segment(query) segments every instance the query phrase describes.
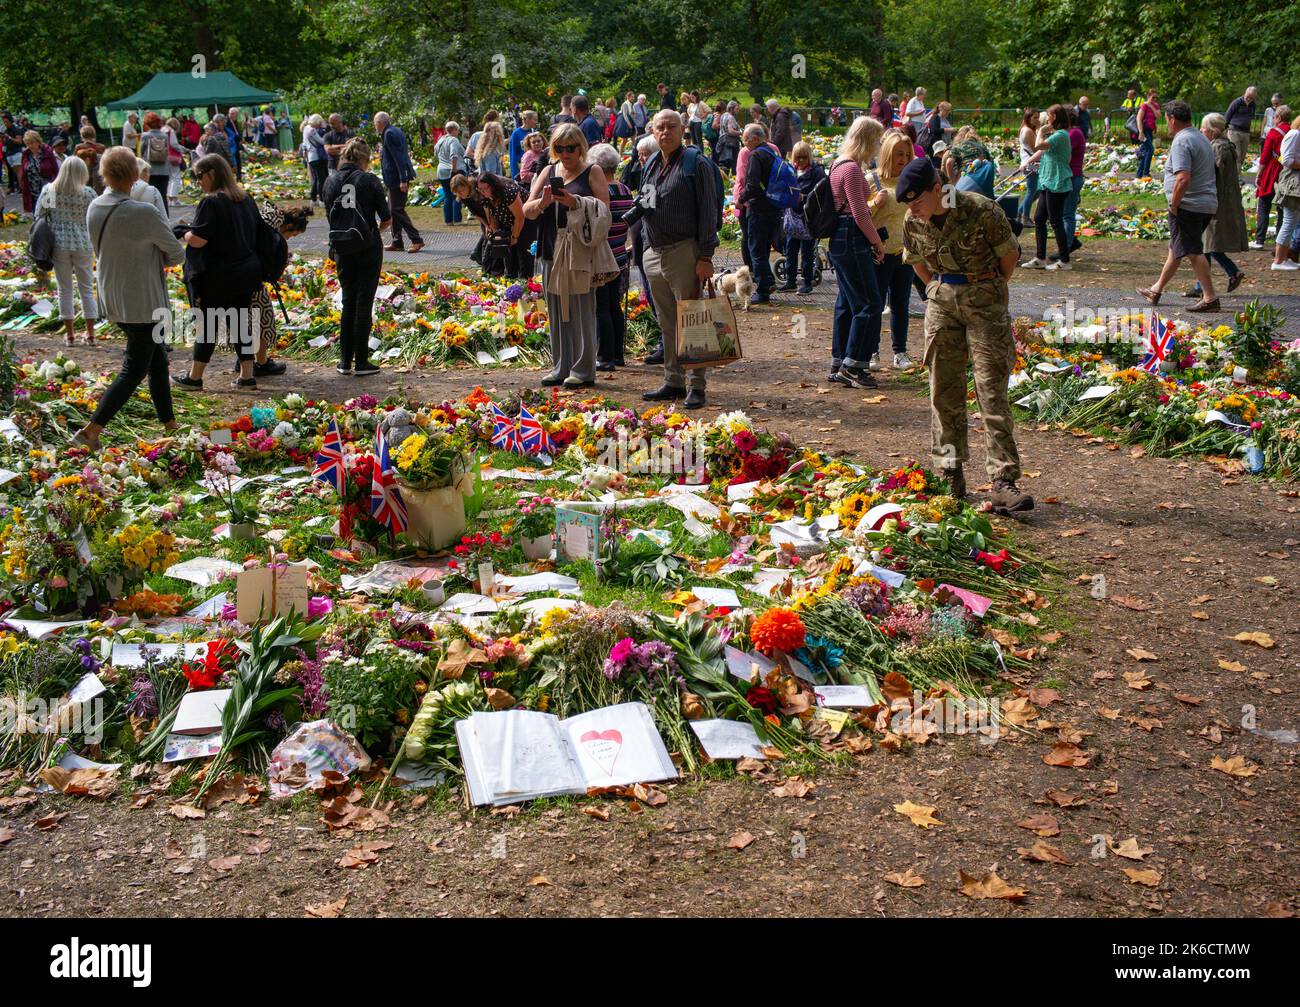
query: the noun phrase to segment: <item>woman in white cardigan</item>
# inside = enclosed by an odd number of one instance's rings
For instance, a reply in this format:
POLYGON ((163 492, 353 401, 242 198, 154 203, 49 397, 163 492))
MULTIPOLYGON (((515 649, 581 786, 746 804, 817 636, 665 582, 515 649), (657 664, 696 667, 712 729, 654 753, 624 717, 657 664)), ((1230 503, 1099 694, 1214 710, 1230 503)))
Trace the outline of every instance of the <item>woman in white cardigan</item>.
POLYGON ((107 190, 91 203, 87 216, 87 227, 98 261, 97 286, 103 317, 117 324, 127 337, 122 367, 113 383, 103 394, 92 420, 73 437, 73 443, 96 451, 102 431, 147 376, 150 394, 158 418, 168 432, 176 429, 164 341, 170 333, 172 319, 171 304, 163 271, 165 265, 178 265, 184 260, 184 247, 154 208, 131 198, 130 192, 139 175, 135 154, 124 147, 112 147, 101 158, 101 170, 107 190))

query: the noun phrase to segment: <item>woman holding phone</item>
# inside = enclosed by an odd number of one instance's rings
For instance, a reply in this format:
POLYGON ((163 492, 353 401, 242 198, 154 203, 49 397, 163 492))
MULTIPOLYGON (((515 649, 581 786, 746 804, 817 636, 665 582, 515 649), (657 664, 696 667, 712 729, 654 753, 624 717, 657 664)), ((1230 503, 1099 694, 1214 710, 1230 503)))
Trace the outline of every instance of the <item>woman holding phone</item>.
POLYGON ((578 196, 594 197, 609 205, 608 184, 601 166, 587 163, 588 144, 580 128, 574 123, 562 123, 553 128, 550 147, 551 163, 534 177, 524 211, 526 219, 538 221, 537 258, 541 264, 542 285, 546 291, 553 369, 542 381, 543 387, 562 385, 567 388, 594 387, 597 337, 595 289, 583 294, 558 295, 551 293, 553 286, 565 288, 571 286, 561 277, 555 285, 551 280, 551 269, 561 268, 553 262, 558 230, 567 226, 567 211, 576 208, 578 196))

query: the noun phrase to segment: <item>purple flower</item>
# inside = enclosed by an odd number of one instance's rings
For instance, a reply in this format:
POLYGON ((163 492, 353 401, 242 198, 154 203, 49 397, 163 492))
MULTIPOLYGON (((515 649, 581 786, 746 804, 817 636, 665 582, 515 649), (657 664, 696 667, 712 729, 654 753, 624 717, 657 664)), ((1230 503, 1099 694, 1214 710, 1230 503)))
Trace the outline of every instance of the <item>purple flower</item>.
POLYGON ((510 304, 516 302, 521 298, 525 291, 525 286, 516 282, 506 289, 502 295, 502 299, 510 304))
POLYGON ((157 715, 157 697, 151 680, 147 676, 143 675, 136 679, 132 686, 133 693, 126 707, 128 714, 139 718, 148 719, 157 715))

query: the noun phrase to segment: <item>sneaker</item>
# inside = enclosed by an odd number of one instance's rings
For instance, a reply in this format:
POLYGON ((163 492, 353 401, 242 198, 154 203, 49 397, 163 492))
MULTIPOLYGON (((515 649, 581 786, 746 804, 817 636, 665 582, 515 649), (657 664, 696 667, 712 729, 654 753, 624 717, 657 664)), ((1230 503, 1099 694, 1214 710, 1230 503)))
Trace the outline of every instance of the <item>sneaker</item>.
POLYGON ((797 292, 800 295, 810 295, 812 292, 812 288, 809 284, 804 284, 799 286, 797 292))
POLYGON ((1045 267, 1047 271, 1067 271, 1072 270, 1072 263, 1058 260, 1049 264, 1045 267))
POLYGON ((1048 266, 1045 261, 1035 257, 1019 264, 1019 268, 1030 269, 1044 269, 1048 266))
POLYGON ((883 308, 881 313, 883 317, 891 315, 891 306, 886 303, 883 308))
POLYGON ((232 387, 238 390, 256 390, 258 386, 255 378, 238 378, 232 383, 232 387))
POLYGON ((1006 480, 998 480, 993 483, 993 491, 991 499, 993 512, 1002 514, 1019 513, 1033 510, 1034 504, 1032 496, 1019 490, 1014 481, 1006 480))
POLYGON ((834 383, 842 385, 846 387, 854 387, 853 383, 843 369, 832 371, 828 377, 828 381, 834 383))
POLYGON ((905 352, 893 354, 893 368, 901 370, 907 370, 915 365, 905 352))
POLYGON ((878 384, 874 377, 867 371, 860 368, 848 367, 842 367, 840 373, 846 377, 852 387, 867 389, 877 388, 878 384))
POLYGON ((1300 264, 1289 260, 1285 260, 1280 263, 1273 263, 1270 268, 1274 271, 1295 271, 1300 269, 1300 264))
POLYGON ((200 379, 193 379, 187 374, 173 374, 171 377, 172 384, 182 388, 197 390, 201 390, 204 382, 200 379))
POLYGON ((767 305, 771 303, 770 295, 763 295, 756 292, 750 297, 748 304, 752 305, 767 305))
POLYGON ((353 373, 352 368, 340 364, 336 366, 336 371, 340 374, 346 376, 351 376, 353 373))
POLYGON ((660 349, 651 353, 644 358, 642 362, 646 365, 662 365, 664 362, 664 354, 660 349))
POLYGON ((358 377, 371 376, 380 373, 380 368, 372 363, 365 364, 356 366, 353 373, 358 377))
POLYGON ((879 370, 881 365, 880 366, 879 353, 871 354, 868 365, 868 371, 874 371, 879 370))
POLYGON ((780 292, 796 292, 796 283, 787 283, 774 289, 780 292))
POLYGON ((1255 240, 1251 240, 1248 244, 1248 248, 1251 250, 1262 250, 1265 248, 1264 244, 1255 240))

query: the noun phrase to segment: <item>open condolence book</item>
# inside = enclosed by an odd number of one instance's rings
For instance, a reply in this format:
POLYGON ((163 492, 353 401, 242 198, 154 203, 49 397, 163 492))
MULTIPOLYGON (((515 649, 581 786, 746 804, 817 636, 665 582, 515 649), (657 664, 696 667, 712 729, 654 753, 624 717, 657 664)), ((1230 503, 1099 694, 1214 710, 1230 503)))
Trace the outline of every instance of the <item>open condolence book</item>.
POLYGON ((592 788, 674 779, 678 775, 646 705, 633 702, 593 710, 562 720, 550 714, 516 710, 476 713, 456 723, 456 733, 472 804, 504 805, 547 796, 585 793, 592 788))

